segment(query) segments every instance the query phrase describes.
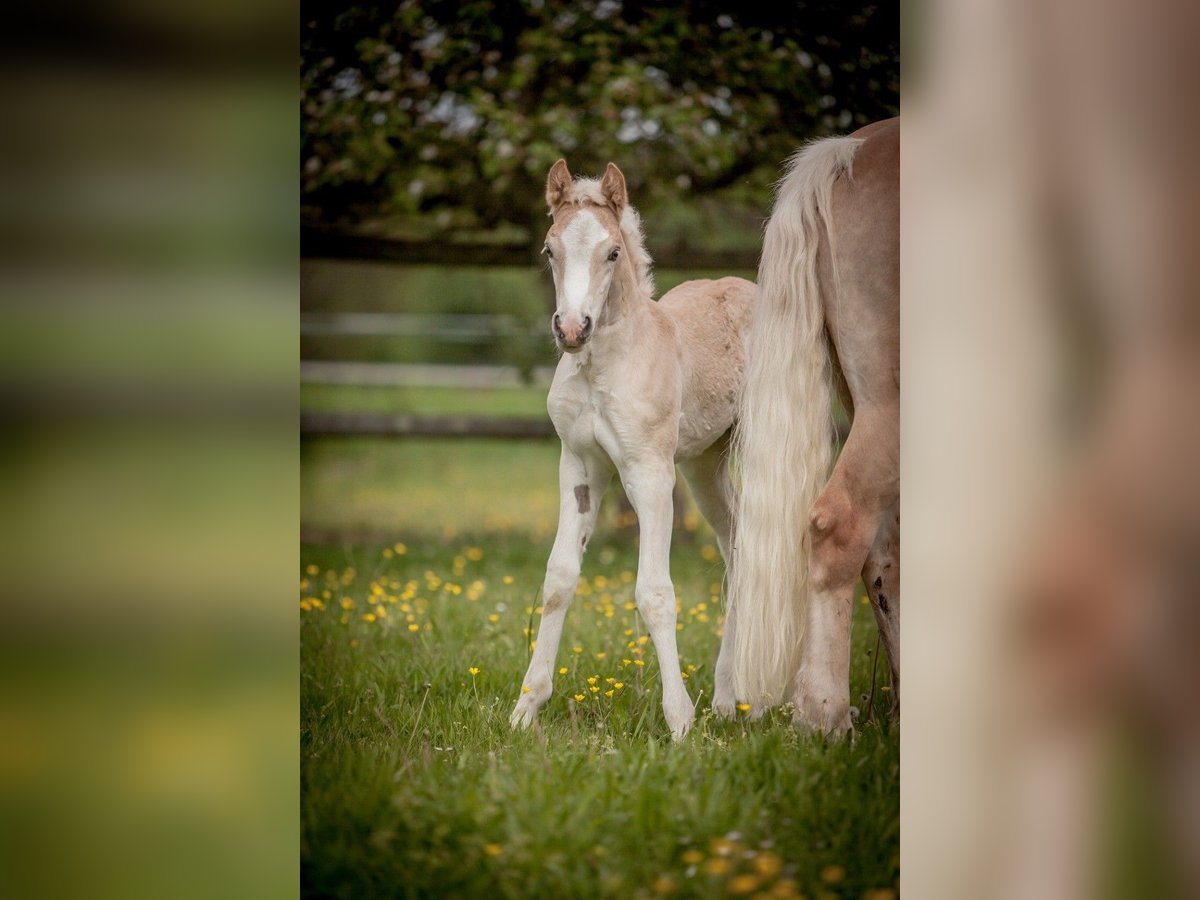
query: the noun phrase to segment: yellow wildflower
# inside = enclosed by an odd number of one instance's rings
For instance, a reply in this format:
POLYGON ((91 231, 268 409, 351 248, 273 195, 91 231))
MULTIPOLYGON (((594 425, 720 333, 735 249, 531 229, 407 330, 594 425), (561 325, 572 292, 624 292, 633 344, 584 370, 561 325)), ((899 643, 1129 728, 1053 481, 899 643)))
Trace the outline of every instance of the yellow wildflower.
POLYGON ((776 855, 768 851, 766 851, 757 856, 754 861, 754 867, 759 874, 767 878, 775 877, 782 868, 782 860, 776 855))
POLYGON ((696 849, 689 849, 683 853, 681 858, 684 863, 688 865, 693 865, 697 864, 703 860, 704 856, 702 852, 696 849))
POLYGON ((523 694, 528 693, 532 690, 531 689, 528 685, 522 685, 521 690, 523 694))
POLYGON ((484 851, 487 855, 495 857, 499 855, 504 851, 500 844, 493 843, 489 843, 484 845, 484 851))
POLYGON ((844 880, 847 871, 840 865, 828 865, 823 868, 820 873, 821 880, 830 884, 838 883, 844 880))
POLYGON ((568 674, 569 670, 567 667, 560 667, 558 671, 559 671, 559 674, 564 675, 568 674))
POLYGON ((480 668, 472 666, 468 670, 469 674, 473 677, 477 675, 480 671, 480 668))
POLYGON ((737 709, 742 712, 747 712, 751 710, 751 704, 745 703, 737 704, 737 709))
POLYGON ((578 702, 585 700, 585 695, 581 693, 574 695, 574 699, 578 702))
POLYGON ((759 877, 752 874, 742 874, 731 879, 726 885, 728 892, 734 895, 741 895, 748 894, 757 889, 760 883, 759 877))
POLYGON ((415 632, 419 631, 419 625, 415 623, 410 623, 407 627, 410 632, 415 632))
POLYGON ((712 858, 705 864, 704 869, 707 874, 715 876, 725 875, 730 871, 731 867, 729 861, 723 858, 712 858))

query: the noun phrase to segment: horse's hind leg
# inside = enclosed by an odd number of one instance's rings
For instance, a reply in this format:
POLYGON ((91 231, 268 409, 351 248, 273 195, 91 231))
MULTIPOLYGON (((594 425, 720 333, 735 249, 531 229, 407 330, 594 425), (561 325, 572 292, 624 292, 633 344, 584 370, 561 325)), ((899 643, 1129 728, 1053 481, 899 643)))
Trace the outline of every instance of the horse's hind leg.
MULTIPOLYGON (((727 436, 715 443, 698 458, 681 464, 679 468, 683 473, 698 507, 713 529, 727 568, 730 564, 732 543, 733 507, 736 503, 734 486, 729 472, 727 455, 728 441, 727 436)), ((736 699, 732 686, 732 651, 735 627, 734 611, 730 605, 726 610, 725 621, 720 649, 716 664, 713 709, 719 716, 732 716, 735 711, 736 699)))
POLYGON ((899 707, 900 665, 900 512, 898 501, 885 515, 862 571, 862 575, 888 657, 890 667, 894 711, 899 707))
POLYGON ((849 672, 851 625, 855 586, 887 512, 899 498, 898 455, 880 451, 894 445, 898 449, 898 413, 859 408, 849 437, 831 477, 814 506, 810 522, 810 590, 800 665, 796 679, 794 699, 796 722, 802 727, 831 735, 850 731, 849 700, 849 672))
POLYGON ((611 472, 596 461, 584 461, 563 446, 560 464, 560 508, 558 530, 547 568, 543 588, 543 612, 532 657, 522 685, 522 692, 510 718, 512 728, 526 727, 535 722, 539 708, 551 697, 555 660, 567 611, 576 591, 584 550, 594 528, 602 496, 611 479, 611 472))

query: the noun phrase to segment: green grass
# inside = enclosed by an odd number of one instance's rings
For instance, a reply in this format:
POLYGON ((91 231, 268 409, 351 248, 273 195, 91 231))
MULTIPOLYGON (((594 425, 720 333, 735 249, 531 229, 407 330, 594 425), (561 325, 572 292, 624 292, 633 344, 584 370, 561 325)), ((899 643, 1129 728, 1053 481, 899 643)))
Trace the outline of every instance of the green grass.
POLYGON ((343 411, 448 415, 508 416, 543 420, 547 417, 546 398, 548 389, 544 384, 527 387, 475 389, 424 386, 418 387, 358 386, 306 384, 300 388, 301 410, 343 412, 343 411))
MULTIPOLYGON (((672 745, 662 714, 658 662, 632 604, 636 548, 628 537, 602 528, 593 541, 559 654, 560 674, 536 732, 514 734, 507 725, 537 626, 537 594, 549 543, 517 530, 446 540, 413 532, 403 548, 303 547, 301 632, 302 876, 306 896, 618 897, 659 895, 713 897, 744 891, 858 897, 873 889, 895 889, 898 876, 898 728, 884 719, 861 725, 854 743, 831 743, 798 735, 780 710, 759 721, 720 722, 707 713, 721 622, 717 597, 724 567, 701 529, 697 546, 679 542, 671 562, 681 611, 680 651, 690 694, 700 702, 697 723, 683 745, 672 745)), ((870 688, 877 639, 867 606, 856 603, 852 695, 857 705, 870 688)), ((881 659, 875 678, 882 685, 887 662, 881 659)))

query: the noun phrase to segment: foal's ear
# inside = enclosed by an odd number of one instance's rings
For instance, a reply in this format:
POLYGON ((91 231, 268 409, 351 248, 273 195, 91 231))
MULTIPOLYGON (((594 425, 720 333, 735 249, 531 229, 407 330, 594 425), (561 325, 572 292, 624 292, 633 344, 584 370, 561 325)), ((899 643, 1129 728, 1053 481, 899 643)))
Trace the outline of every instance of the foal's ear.
POLYGON ((572 177, 564 159, 560 159, 549 169, 546 186, 546 200, 551 216, 569 197, 572 184, 572 177))
POLYGON ((609 162, 600 183, 600 191, 605 200, 619 215, 628 204, 628 197, 625 179, 619 168, 614 164, 609 162))

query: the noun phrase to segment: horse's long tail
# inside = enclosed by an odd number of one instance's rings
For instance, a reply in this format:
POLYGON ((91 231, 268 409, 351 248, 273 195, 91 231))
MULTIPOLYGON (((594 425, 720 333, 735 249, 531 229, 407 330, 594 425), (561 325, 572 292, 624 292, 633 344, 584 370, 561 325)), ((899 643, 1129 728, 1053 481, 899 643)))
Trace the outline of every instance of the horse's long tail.
POLYGON ((734 631, 734 689, 737 697, 760 707, 785 700, 798 662, 808 600, 809 514, 827 478, 833 452, 830 355, 825 330, 823 286, 818 271, 818 254, 823 240, 832 248, 829 214, 832 186, 839 175, 849 175, 859 139, 840 137, 811 142, 793 157, 778 187, 774 209, 766 230, 758 277, 759 293, 749 340, 746 380, 735 438, 735 458, 742 473, 728 599, 737 616, 734 631))

